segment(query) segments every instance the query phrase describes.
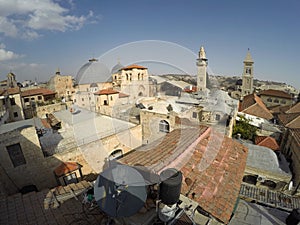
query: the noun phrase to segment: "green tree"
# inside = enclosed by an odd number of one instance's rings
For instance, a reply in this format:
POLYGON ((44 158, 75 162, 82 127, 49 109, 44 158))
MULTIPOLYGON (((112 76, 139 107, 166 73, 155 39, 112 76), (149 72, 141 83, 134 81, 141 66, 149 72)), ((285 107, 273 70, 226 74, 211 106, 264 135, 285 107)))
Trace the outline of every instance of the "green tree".
POLYGON ((252 121, 248 119, 243 116, 240 116, 240 120, 236 122, 236 124, 233 128, 233 135, 236 136, 238 135, 236 134, 240 134, 242 139, 254 140, 256 134, 257 128, 258 127, 253 126, 249 123, 252 121))

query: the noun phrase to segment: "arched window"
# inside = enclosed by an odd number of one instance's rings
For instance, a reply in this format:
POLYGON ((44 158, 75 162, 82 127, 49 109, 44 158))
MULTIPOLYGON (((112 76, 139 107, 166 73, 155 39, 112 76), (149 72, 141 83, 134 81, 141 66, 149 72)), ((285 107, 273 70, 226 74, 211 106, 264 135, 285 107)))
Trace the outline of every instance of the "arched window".
POLYGON ((129 77, 127 73, 126 76, 126 80, 129 80, 129 77))
POLYGON ((110 160, 119 159, 123 157, 123 151, 120 149, 116 149, 118 150, 114 150, 109 156, 108 159, 110 160))
POLYGON ((161 132, 168 133, 170 128, 169 125, 170 124, 166 121, 165 120, 161 120, 159 124, 159 131, 161 132))

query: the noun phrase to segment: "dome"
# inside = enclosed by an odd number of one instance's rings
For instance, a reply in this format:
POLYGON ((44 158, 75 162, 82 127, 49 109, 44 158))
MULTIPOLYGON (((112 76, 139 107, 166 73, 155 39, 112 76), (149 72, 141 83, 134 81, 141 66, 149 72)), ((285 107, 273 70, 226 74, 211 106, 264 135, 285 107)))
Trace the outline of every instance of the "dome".
POLYGON ((122 64, 121 65, 119 61, 112 69, 111 72, 111 74, 113 74, 117 73, 120 69, 124 67, 122 64))
POLYGON ((102 63, 95 59, 91 59, 88 63, 84 64, 79 70, 76 77, 76 82, 79 84, 86 84, 103 82, 107 82, 110 77, 110 73, 109 70, 106 65, 102 63))
POLYGON ((96 83, 92 83, 90 86, 90 88, 98 88, 98 85, 96 83))

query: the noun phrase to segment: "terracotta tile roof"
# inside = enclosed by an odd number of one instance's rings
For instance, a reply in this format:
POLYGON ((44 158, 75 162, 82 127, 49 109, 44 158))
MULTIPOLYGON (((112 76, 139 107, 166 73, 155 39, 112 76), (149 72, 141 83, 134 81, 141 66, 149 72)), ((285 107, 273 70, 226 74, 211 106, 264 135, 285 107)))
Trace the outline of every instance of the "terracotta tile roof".
POLYGON ((61 163, 58 167, 56 167, 54 171, 55 175, 59 177, 76 170, 82 167, 81 166, 81 165, 76 162, 65 162, 61 163))
POLYGON ((94 95, 108 95, 120 93, 118 91, 111 89, 103 89, 101 90, 97 91, 99 92, 94 93, 94 95))
POLYGON ((219 220, 226 224, 228 223, 232 214, 239 192, 246 164, 247 154, 247 148, 241 144, 207 127, 198 127, 200 128, 180 129, 174 130, 166 135, 164 138, 145 146, 143 146, 125 156, 120 161, 125 164, 132 165, 138 164, 146 166, 155 171, 160 171, 172 167, 181 170, 183 174, 183 181, 181 192, 183 194, 197 202, 200 207, 219 220), (192 184, 183 182, 188 179, 192 180, 192 184))
POLYGON ((286 110, 286 113, 300 113, 300 102, 296 103, 294 105, 290 106, 288 110, 286 110))
POLYGON ((294 138, 296 142, 299 147, 300 150, 300 128, 296 128, 298 129, 290 129, 290 132, 291 134, 294 138))
POLYGON ((242 102, 240 102, 239 107, 239 111, 242 112, 252 115, 269 120, 273 118, 273 117, 272 113, 268 110, 262 100, 255 94, 251 94, 246 96, 245 96, 242 102))
POLYGON ((279 105, 274 106, 268 107, 268 108, 272 114, 284 113, 285 112, 290 109, 293 105, 287 105, 283 106, 279 105))
POLYGON ((120 92, 119 94, 119 98, 123 98, 131 96, 130 95, 123 93, 120 92))
POLYGON ((255 144, 257 145, 266 147, 271 149, 275 151, 275 150, 279 150, 279 146, 276 140, 273 138, 269 136, 256 136, 255 140, 255 144))
POLYGON ((136 64, 132 64, 132 65, 127 66, 120 69, 120 70, 124 70, 139 69, 147 69, 147 68, 136 64))
POLYGON ((269 90, 264 90, 258 93, 260 94, 257 95, 262 96, 260 95, 270 96, 277 97, 281 98, 292 99, 292 96, 289 94, 285 92, 280 90, 268 89, 269 90))
POLYGON ((15 94, 20 93, 20 88, 18 87, 14 87, 16 88, 9 88, 8 87, 7 92, 10 96, 10 94, 15 94))
POLYGON ((37 95, 44 95, 42 96, 49 95, 55 95, 56 93, 51 90, 44 88, 38 88, 34 89, 26 90, 22 91, 22 97, 32 96, 37 95))
POLYGON ((279 120, 281 124, 282 124, 286 127, 291 128, 300 128, 300 113, 290 113, 286 114, 279 114, 278 117, 279 120))

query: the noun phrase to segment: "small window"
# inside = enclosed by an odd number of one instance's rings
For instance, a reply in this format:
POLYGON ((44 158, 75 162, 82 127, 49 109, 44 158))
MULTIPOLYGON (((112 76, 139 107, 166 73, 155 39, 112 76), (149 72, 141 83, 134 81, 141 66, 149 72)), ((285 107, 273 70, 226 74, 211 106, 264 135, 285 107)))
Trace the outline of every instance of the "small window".
POLYGON ((115 76, 115 80, 117 80, 117 76, 115 76))
POLYGON ((192 118, 197 118, 198 116, 197 115, 198 113, 197 112, 193 112, 192 114, 192 118))
POLYGON ((110 98, 111 102, 113 99, 113 97, 111 95, 110 98))
POLYGON ((21 147, 19 143, 15 144, 9 146, 6 146, 7 150, 13 165, 15 167, 25 164, 26 164, 26 161, 23 154, 21 147))
POLYGON ((84 101, 84 98, 82 98, 82 101, 84 101))
POLYGON ((14 98, 10 98, 10 104, 12 105, 16 105, 15 99, 14 98))
POLYGON ((281 101, 282 104, 286 104, 286 101, 284 100, 281 101))
POLYGON ((215 120, 218 121, 221 119, 221 116, 218 114, 215 115, 215 120))
POLYGON ((25 98, 24 101, 26 103, 28 103, 29 102, 29 98, 25 98))
POLYGON ((275 98, 274 103, 279 103, 279 101, 280 100, 276 99, 275 98))
POLYGON ((163 120, 161 122, 160 120, 159 127, 159 131, 161 132, 168 133, 170 128, 169 127, 169 123, 167 121, 163 120))
POLYGON ((272 99, 270 98, 267 99, 268 102, 272 102, 272 99))
POLYGON ((15 119, 16 118, 18 117, 18 113, 16 112, 13 113, 15 119))
POLYGON ((78 180, 75 172, 73 173, 72 173, 63 177, 63 178, 65 185, 67 185, 73 183, 78 183, 78 180))
POLYGON ((107 100, 104 100, 104 105, 108 105, 108 104, 107 100))
POLYGON ((38 96, 38 100, 42 100, 42 96, 38 96))

